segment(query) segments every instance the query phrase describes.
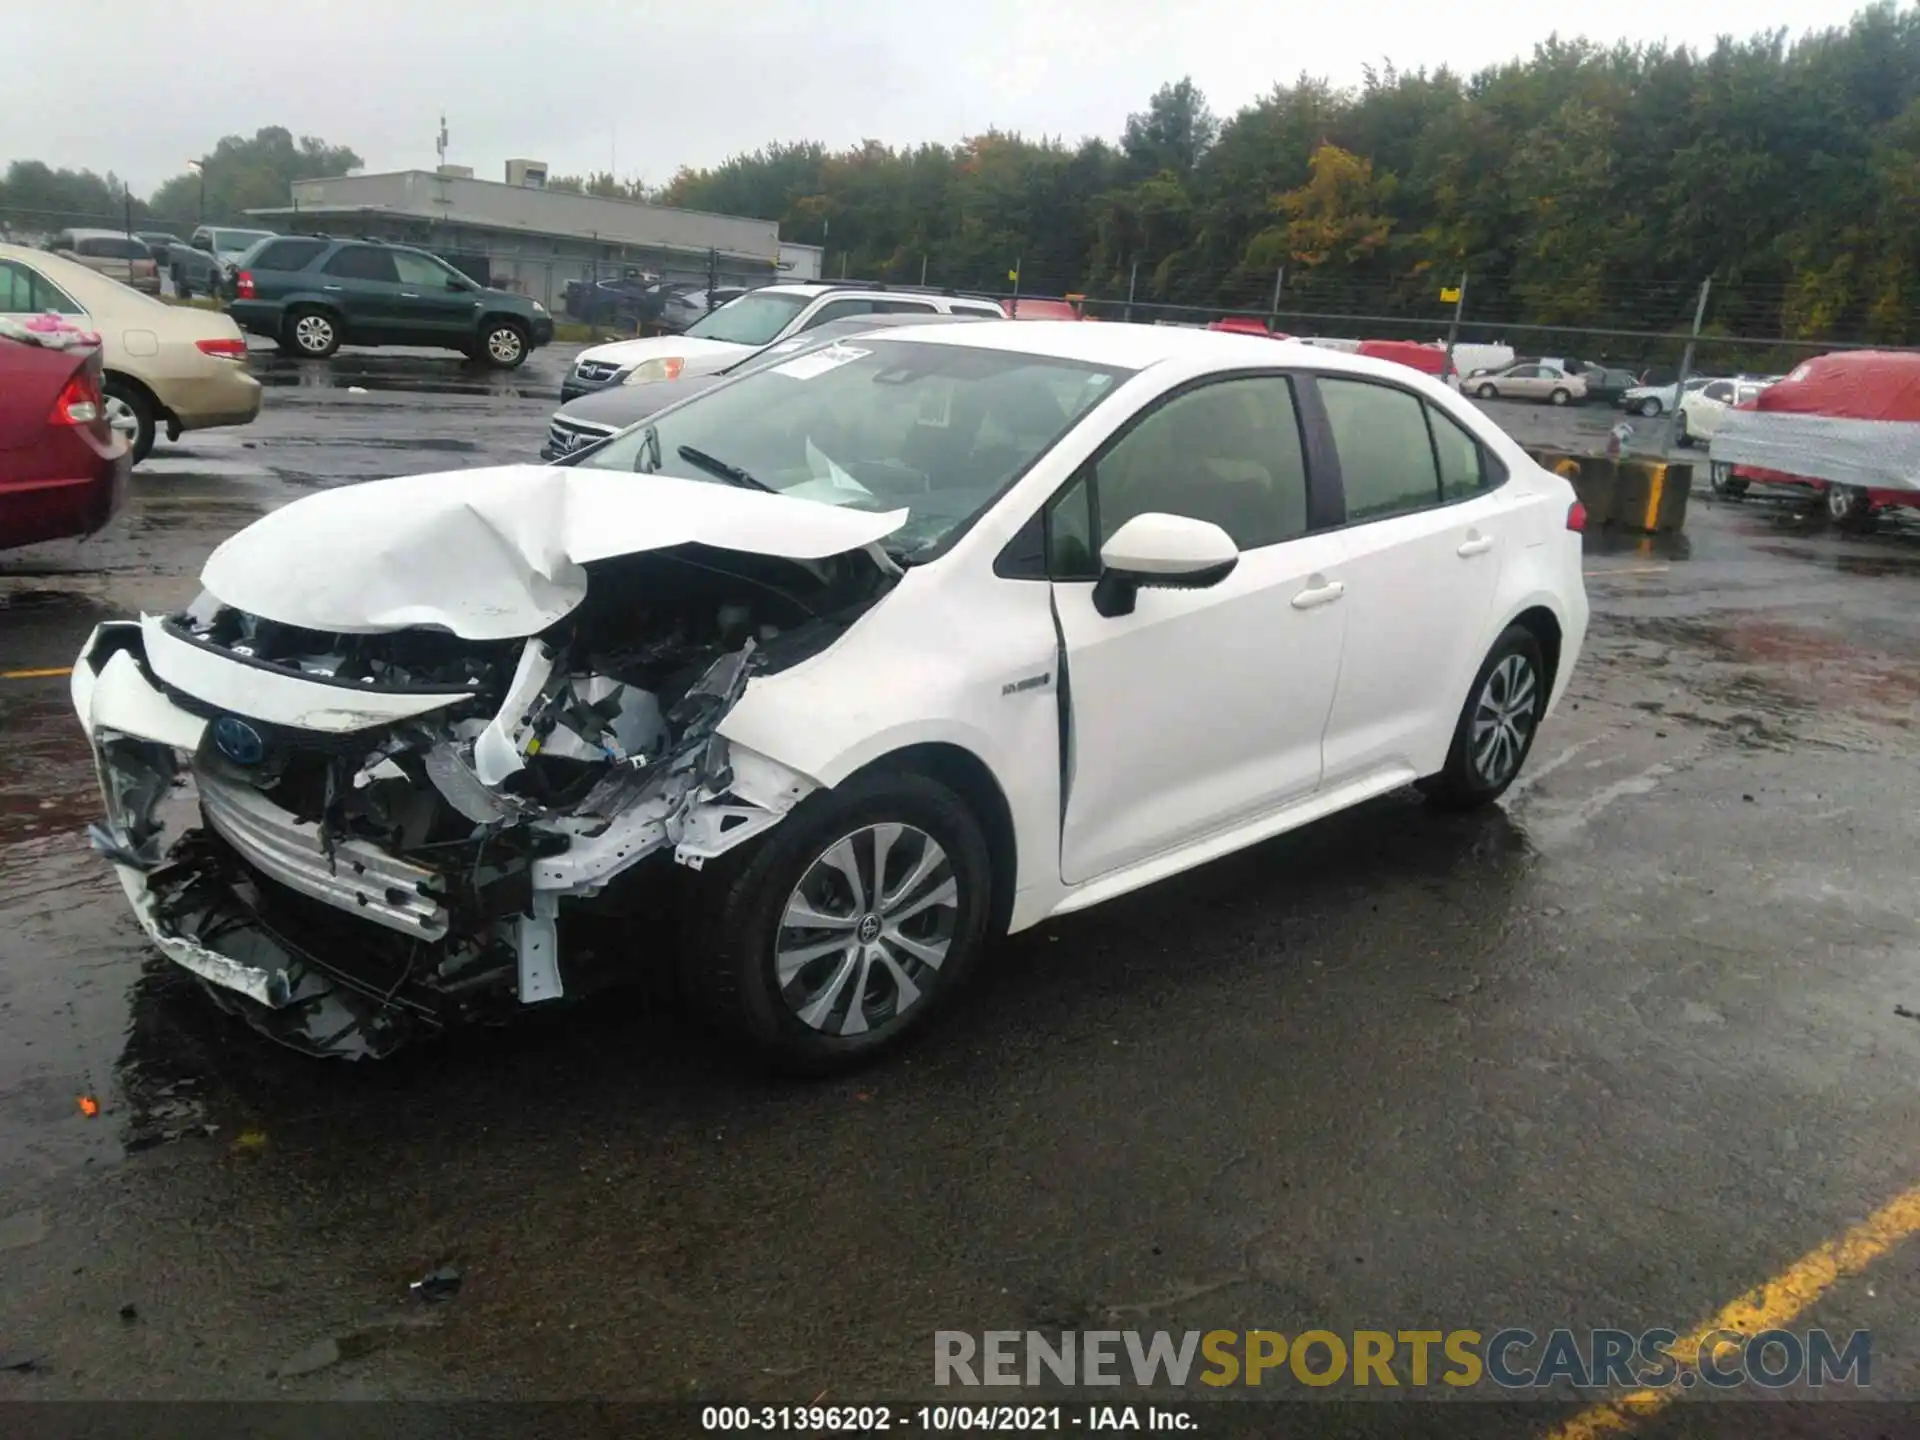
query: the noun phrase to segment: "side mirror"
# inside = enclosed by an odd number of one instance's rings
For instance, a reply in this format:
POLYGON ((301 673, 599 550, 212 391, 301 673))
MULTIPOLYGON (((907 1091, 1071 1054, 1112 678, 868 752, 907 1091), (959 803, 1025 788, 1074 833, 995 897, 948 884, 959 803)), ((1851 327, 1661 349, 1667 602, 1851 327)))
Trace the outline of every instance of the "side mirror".
POLYGON ((1204 589, 1221 582, 1235 569, 1239 558, 1238 548, 1224 529, 1213 523, 1166 513, 1146 512, 1129 519, 1101 548, 1102 571, 1092 596, 1097 613, 1110 618, 1132 613, 1139 588, 1204 589))

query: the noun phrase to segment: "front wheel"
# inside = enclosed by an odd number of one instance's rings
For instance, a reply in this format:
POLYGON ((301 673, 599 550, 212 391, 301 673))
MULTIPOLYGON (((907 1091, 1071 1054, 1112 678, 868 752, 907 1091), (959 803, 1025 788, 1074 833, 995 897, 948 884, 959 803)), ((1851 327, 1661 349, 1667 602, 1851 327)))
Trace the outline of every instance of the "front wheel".
POLYGON ((528 336, 526 330, 516 322, 504 321, 490 324, 484 334, 480 353, 488 364, 498 369, 515 369, 523 363, 528 353, 528 336))
POLYGON ((1652 418, 1657 417, 1662 413, 1663 407, 1661 401, 1656 397, 1647 397, 1638 402, 1637 412, 1644 417, 1652 418))
POLYGON ((1871 498, 1866 489, 1856 486, 1829 483, 1825 496, 1827 516, 1835 525, 1844 528, 1861 528, 1867 523, 1872 511, 1871 498))
POLYGON ((1497 394, 1496 386, 1489 384, 1481 384, 1475 392, 1477 398, 1484 400, 1495 398, 1497 394))
POLYGON ((820 1074, 852 1067, 895 1045, 926 1022, 964 979, 980 948, 988 920, 991 863, 981 827, 958 795, 918 773, 875 772, 808 799, 741 862, 726 856, 701 875, 684 962, 690 989, 717 1021, 778 1067, 795 1073, 820 1074))
POLYGON ((1549 399, 1552 405, 1558 407, 1564 407, 1570 402, 1571 396, 1570 390, 1557 386, 1551 393, 1549 399))
POLYGON ((1538 640, 1527 628, 1514 624, 1501 633, 1477 675, 1458 721, 1443 771, 1418 783, 1430 801, 1450 809, 1469 809, 1488 804, 1505 791, 1517 775, 1529 751, 1548 698, 1549 682, 1538 640))

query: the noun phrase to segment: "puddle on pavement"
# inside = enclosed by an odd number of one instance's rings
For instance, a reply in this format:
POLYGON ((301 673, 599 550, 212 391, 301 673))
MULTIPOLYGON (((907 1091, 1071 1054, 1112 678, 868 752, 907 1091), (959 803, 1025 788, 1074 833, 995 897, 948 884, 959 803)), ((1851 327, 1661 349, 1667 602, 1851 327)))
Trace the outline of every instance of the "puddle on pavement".
POLYGON ((1756 551, 1833 568, 1842 573, 1874 578, 1920 575, 1920 551, 1910 555, 1894 553, 1873 555, 1847 553, 1824 553, 1810 548, 1778 544, 1762 544, 1754 547, 1756 551))
POLYGON ((497 371, 455 358, 396 357, 389 359, 356 356, 324 362, 255 357, 251 371, 264 387, 424 394, 443 394, 557 400, 557 385, 553 380, 537 379, 521 371, 497 371))
POLYGON ((1598 527, 1582 532, 1582 546, 1584 555, 1609 555, 1642 556, 1664 560, 1683 561, 1692 558, 1692 542, 1684 532, 1647 534, 1608 527, 1598 527))

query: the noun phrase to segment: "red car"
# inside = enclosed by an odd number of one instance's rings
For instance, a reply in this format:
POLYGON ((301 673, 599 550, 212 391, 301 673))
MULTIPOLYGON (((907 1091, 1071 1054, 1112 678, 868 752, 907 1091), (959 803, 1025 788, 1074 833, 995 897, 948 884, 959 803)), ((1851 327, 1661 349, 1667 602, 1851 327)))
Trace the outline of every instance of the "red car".
POLYGON ((1231 316, 1218 319, 1207 325, 1207 329, 1229 333, 1250 334, 1265 338, 1282 339, 1289 338, 1286 334, 1271 330, 1266 322, 1256 317, 1244 316, 1231 316))
POLYGON ((1442 346, 1398 340, 1366 340, 1361 342, 1356 354, 1395 362, 1440 379, 1448 372, 1448 353, 1442 346))
POLYGON ((105 526, 125 501, 131 465, 130 450, 108 423, 101 388, 102 364, 99 346, 62 348, 0 337, 0 549, 92 534, 105 526))

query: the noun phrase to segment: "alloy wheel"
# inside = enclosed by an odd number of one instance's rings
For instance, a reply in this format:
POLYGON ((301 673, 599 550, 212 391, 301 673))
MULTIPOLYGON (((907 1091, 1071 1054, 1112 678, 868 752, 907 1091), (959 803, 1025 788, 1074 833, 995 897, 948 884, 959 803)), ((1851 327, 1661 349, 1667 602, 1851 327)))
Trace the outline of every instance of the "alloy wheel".
POLYGON ((774 944, 776 983, 790 1010, 808 1027, 839 1036, 861 1035, 903 1015, 933 986, 951 947, 959 911, 958 881, 950 858, 930 834, 909 824, 885 823, 864 827, 832 843, 807 866, 781 913, 774 944))
POLYGON ((1476 703, 1470 737, 1474 769, 1487 786, 1501 786, 1511 777, 1526 752, 1536 717, 1538 684, 1534 668, 1524 654, 1509 654, 1488 674, 1476 703))
POLYGON ((314 314, 307 314, 299 317, 295 323, 295 342, 304 350, 317 354, 327 351, 333 343, 334 335, 333 325, 324 317, 314 314))
POLYGON ((511 364, 519 359, 522 348, 522 342, 518 332, 512 328, 503 326, 491 332, 487 340, 488 351, 492 359, 503 364, 511 364))
POLYGON ((125 400, 116 395, 108 395, 105 399, 105 414, 112 430, 123 437, 131 445, 139 434, 140 426, 139 417, 125 400))

